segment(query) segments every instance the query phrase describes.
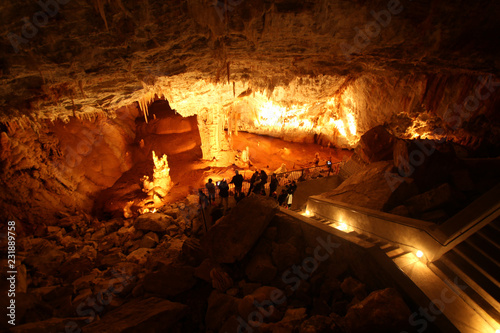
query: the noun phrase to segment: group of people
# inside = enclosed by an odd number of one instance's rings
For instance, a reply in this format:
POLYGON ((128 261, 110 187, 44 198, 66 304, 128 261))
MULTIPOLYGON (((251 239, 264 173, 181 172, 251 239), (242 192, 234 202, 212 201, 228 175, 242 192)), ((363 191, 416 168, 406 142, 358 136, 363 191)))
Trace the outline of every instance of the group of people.
POLYGON ((216 189, 219 190, 220 203, 223 207, 224 215, 228 208, 229 184, 235 184, 234 185, 234 197, 237 203, 238 202, 252 193, 272 197, 279 201, 280 206, 290 207, 292 203, 294 193, 297 187, 296 183, 294 181, 287 185, 285 189, 282 190, 280 195, 278 196, 276 192, 279 185, 279 182, 275 173, 272 174, 269 184, 269 194, 266 193, 266 185, 268 182, 268 174, 263 170, 255 171, 249 181, 250 184, 248 192, 246 194, 242 191, 243 187, 244 178, 237 169, 234 175, 229 183, 227 182, 225 178, 215 184, 211 177, 205 185, 208 195, 208 197, 200 188, 198 192, 200 198, 199 201, 200 205, 204 208, 208 205, 215 204, 216 189))

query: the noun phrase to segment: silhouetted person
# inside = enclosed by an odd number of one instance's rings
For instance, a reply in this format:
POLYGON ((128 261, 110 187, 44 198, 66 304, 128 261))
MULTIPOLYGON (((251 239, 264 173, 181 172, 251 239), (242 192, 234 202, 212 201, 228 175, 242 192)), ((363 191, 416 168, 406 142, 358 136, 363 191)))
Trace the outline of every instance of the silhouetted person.
POLYGON ((261 194, 266 195, 265 190, 265 186, 268 180, 268 176, 266 172, 263 170, 262 169, 260 173, 261 183, 261 194))
POLYGON ((253 190, 252 192, 256 194, 261 194, 262 188, 262 184, 261 180, 260 173, 258 173, 253 184, 253 190))
POLYGON ((286 190, 284 189, 282 189, 280 195, 278 196, 278 200, 279 206, 283 206, 288 194, 286 190))
POLYGON ((228 208, 229 187, 225 179, 224 178, 218 185, 219 190, 220 202, 223 206, 223 214, 225 215, 228 208))
POLYGON ((271 176, 270 187, 270 192, 269 196, 271 196, 276 190, 279 184, 279 182, 275 173, 274 172, 271 176))
POLYGON ((288 194, 286 200, 287 207, 290 208, 292 205, 294 192, 296 191, 297 187, 296 182, 294 181, 292 181, 292 183, 288 188, 287 192, 288 194))
POLYGON ((259 172, 257 171, 255 171, 250 180, 250 186, 248 191, 247 196, 251 193, 254 187, 257 177, 259 174, 259 172))
POLYGON ((199 203, 202 209, 204 209, 209 203, 208 197, 203 192, 200 188, 198 191, 199 199, 199 203))
POLYGON ((208 192, 208 200, 211 205, 214 201, 215 203, 215 186, 213 183, 213 179, 212 181, 211 177, 205 185, 206 188, 208 192))
POLYGON ((234 175, 230 183, 234 184, 235 188, 235 197, 241 193, 243 181, 244 180, 242 175, 239 174, 238 170, 235 171, 235 177, 234 175))

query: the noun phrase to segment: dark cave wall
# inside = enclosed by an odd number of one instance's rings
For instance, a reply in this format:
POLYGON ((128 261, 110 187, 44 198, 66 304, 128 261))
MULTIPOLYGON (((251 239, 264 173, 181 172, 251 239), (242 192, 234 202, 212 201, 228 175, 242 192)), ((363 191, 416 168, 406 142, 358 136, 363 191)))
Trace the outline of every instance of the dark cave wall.
POLYGON ((128 150, 135 137, 135 119, 139 114, 137 107, 118 109, 114 119, 101 116, 91 119, 70 119, 68 123, 57 121, 53 123, 46 121, 34 123, 37 127, 27 126, 23 129, 12 123, 9 131, 1 133, 0 163, 1 167, 0 186, 2 187, 0 205, 0 211, 3 219, 11 219, 32 225, 43 224, 50 225, 56 223, 57 219, 78 212, 90 213, 95 192, 111 186, 131 165, 131 157, 128 150))

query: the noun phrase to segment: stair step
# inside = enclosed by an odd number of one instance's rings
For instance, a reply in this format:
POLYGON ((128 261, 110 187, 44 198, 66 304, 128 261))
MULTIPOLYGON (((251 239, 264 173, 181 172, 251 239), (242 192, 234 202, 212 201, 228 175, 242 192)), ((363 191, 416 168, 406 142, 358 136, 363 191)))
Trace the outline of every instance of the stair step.
POLYGON ((398 247, 394 245, 389 243, 385 243, 387 244, 380 246, 380 247, 384 252, 388 252, 397 248, 398 247))
POLYGON ((459 277, 444 263, 439 260, 432 263, 429 266, 435 274, 441 278, 448 286, 468 304, 480 314, 484 318, 489 322, 488 317, 491 318, 497 322, 500 322, 500 312, 464 281, 459 277))
POLYGON ((385 252, 388 257, 392 259, 396 258, 405 254, 408 253, 408 252, 398 247, 389 251, 385 252))
POLYGON ((497 301, 500 300, 500 288, 494 283, 480 272, 473 266, 471 265, 459 255, 452 250, 439 259, 438 262, 440 262, 447 266, 453 273, 448 276, 457 276, 461 279, 494 308, 500 313, 500 303, 497 301))

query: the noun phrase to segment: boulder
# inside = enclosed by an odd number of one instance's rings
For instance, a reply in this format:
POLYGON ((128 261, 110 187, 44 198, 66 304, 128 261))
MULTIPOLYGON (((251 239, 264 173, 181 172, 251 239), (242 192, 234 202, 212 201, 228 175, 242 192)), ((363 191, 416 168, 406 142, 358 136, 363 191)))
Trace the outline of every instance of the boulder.
POLYGON ((147 274, 144 278, 144 291, 166 298, 175 296, 192 288, 196 283, 196 279, 194 276, 194 268, 188 267, 175 267, 171 266, 169 267, 165 267, 160 271, 147 274))
POLYGON ((57 270, 59 276, 63 278, 65 282, 70 283, 79 278, 87 274, 93 270, 94 264, 92 261, 85 257, 74 257, 60 264, 57 270))
POLYGON ((301 324, 299 329, 299 333, 318 333, 335 332, 335 323, 333 319, 329 317, 320 315, 310 317, 301 324))
POLYGON ((66 254, 60 250, 58 246, 52 242, 44 239, 34 238, 32 240, 31 249, 27 250, 27 256, 24 261, 24 264, 31 266, 35 270, 46 275, 51 275, 60 265, 65 259, 66 254))
POLYGON ((355 151, 361 159, 367 163, 371 163, 386 160, 393 160, 393 148, 396 141, 396 138, 391 134, 381 125, 379 125, 364 133, 361 137, 355 150, 355 151))
POLYGON ((299 252, 295 246, 290 243, 282 243, 284 244, 272 243, 272 258, 277 267, 280 272, 291 267, 295 264, 301 262, 301 256, 299 252))
POLYGON ((260 252, 256 252, 252 257, 250 261, 246 267, 245 272, 250 281, 264 283, 268 283, 272 281, 276 276, 278 270, 273 263, 270 255, 266 253, 260 252))
POLYGON ((218 220, 210 229, 202 240, 202 245, 214 262, 221 263, 232 263, 243 258, 254 245, 279 209, 277 202, 271 198, 262 196, 252 195, 244 199, 225 216, 218 220))
POLYGON ((83 333, 117 333, 121 332, 125 333, 140 332, 162 332, 167 331, 187 313, 188 306, 181 304, 154 297, 141 300, 134 300, 119 307, 109 312, 99 320, 83 328, 83 333))
POLYGON ((355 297, 360 300, 364 299, 366 296, 366 288, 365 284, 362 283, 351 277, 346 277, 340 286, 341 290, 346 294, 350 296, 355 297))
POLYGON ((395 289, 389 288, 386 289, 374 291, 363 300, 357 304, 350 307, 344 319, 346 328, 348 332, 357 333, 386 332, 399 332, 409 330, 409 324, 408 320, 411 314, 410 310, 402 298, 395 289))
POLYGON ((194 267, 200 265, 202 261, 206 258, 206 254, 200 243, 198 239, 194 238, 189 238, 185 240, 182 246, 182 257, 186 263, 194 267))
POLYGON ((405 205, 408 209, 410 213, 414 216, 429 210, 437 208, 446 204, 453 200, 452 190, 449 184, 445 183, 433 189, 421 194, 412 197, 405 201, 405 205))
POLYGON ((139 244, 139 248, 153 248, 159 243, 159 239, 158 235, 154 232, 150 232, 145 235, 144 235, 139 244))
POLYGON ((208 302, 208 306, 205 318, 205 323, 208 330, 216 332, 221 328, 222 324, 226 321, 232 316, 237 314, 238 303, 238 299, 228 295, 221 293, 217 291, 213 291, 210 295, 208 302))
POLYGON ((168 227, 173 223, 174 219, 170 215, 159 213, 149 213, 138 216, 134 224, 135 229, 144 231, 149 232, 165 233, 168 227))
POLYGON ((132 252, 126 257, 127 261, 137 263, 140 265, 144 265, 147 261, 152 249, 141 248, 132 252))
POLYGON ((403 203, 404 201, 418 193, 418 189, 411 178, 404 178, 393 172, 394 167, 392 162, 383 161, 369 164, 359 172, 346 179, 342 184, 332 191, 323 194, 321 195, 331 200, 340 201, 349 204, 381 211, 387 211, 403 203))

